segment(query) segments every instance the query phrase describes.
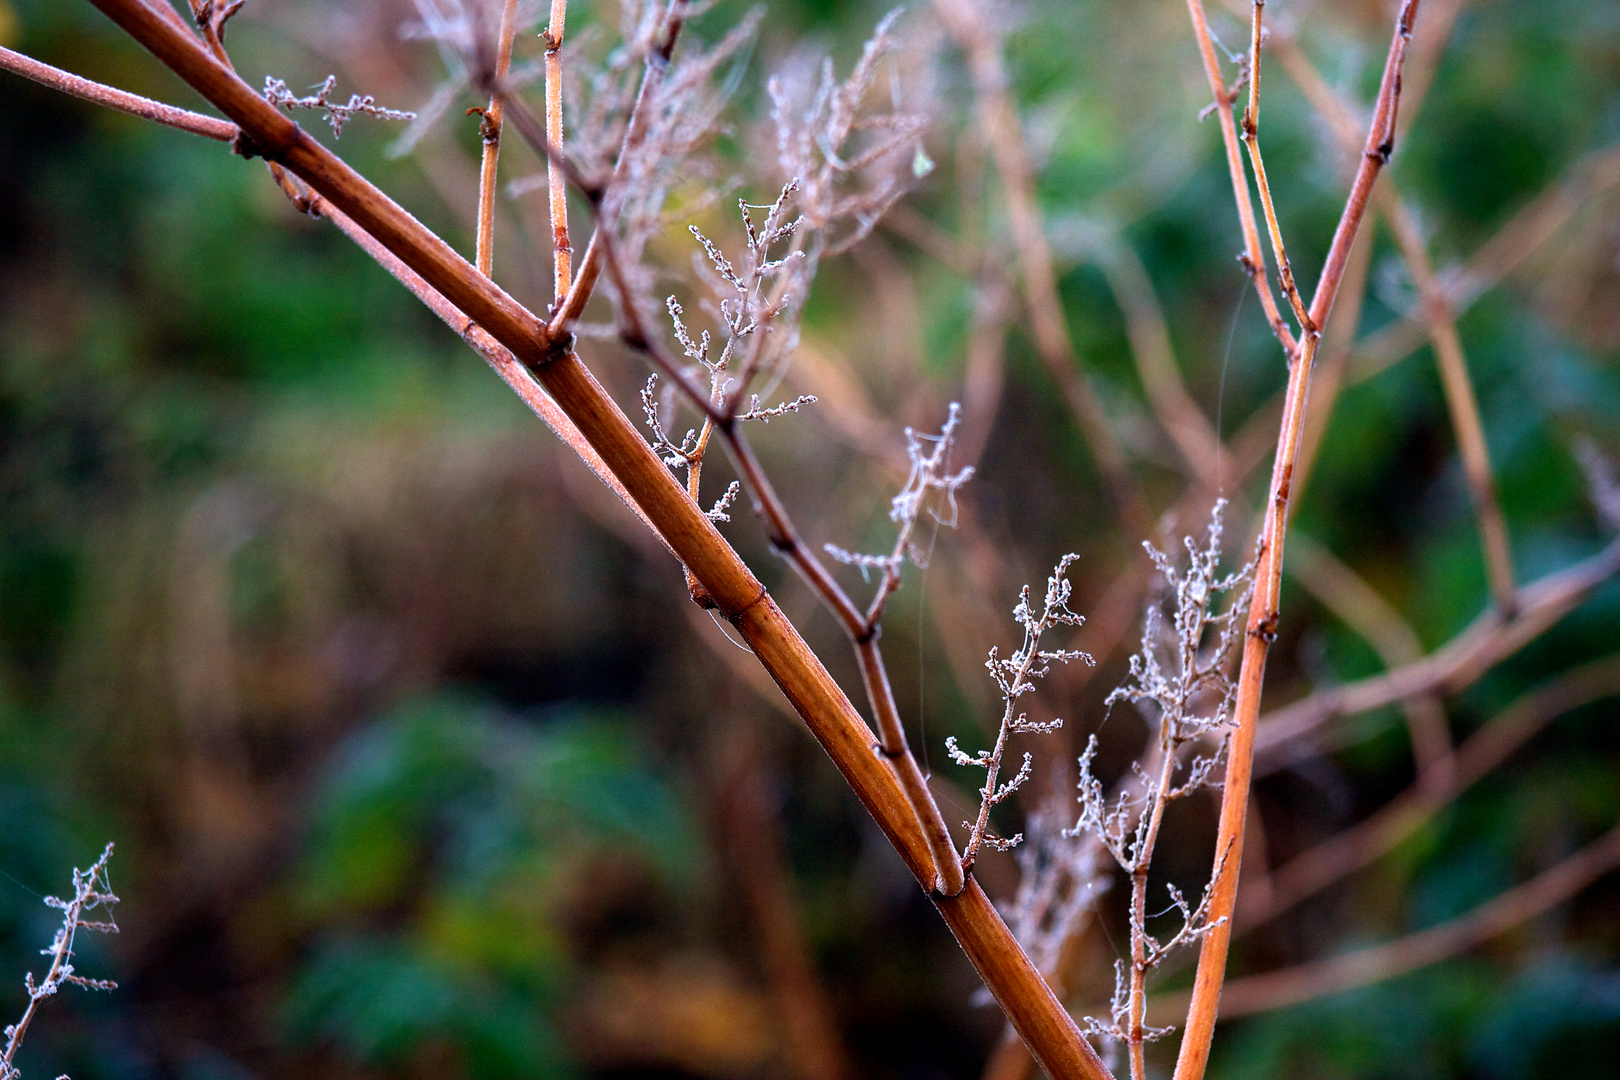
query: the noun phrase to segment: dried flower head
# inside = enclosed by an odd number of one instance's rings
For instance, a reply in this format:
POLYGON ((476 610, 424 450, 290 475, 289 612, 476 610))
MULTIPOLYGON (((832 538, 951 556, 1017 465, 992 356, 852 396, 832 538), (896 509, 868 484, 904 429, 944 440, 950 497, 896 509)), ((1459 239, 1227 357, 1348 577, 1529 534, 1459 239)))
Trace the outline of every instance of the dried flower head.
POLYGON ((299 96, 292 92, 282 79, 266 76, 264 94, 267 101, 289 111, 298 108, 323 111, 334 132, 334 137, 341 137, 342 128, 357 114, 385 120, 415 120, 416 113, 379 107, 371 95, 352 94, 347 103, 340 104, 329 99, 336 84, 337 75, 329 75, 316 89, 313 95, 299 96))
POLYGON ((1017 733, 1050 733, 1062 727, 1062 720, 1034 721, 1018 709, 1018 700, 1035 689, 1036 681, 1050 673, 1052 664, 1078 660, 1094 665, 1093 657, 1076 650, 1041 648, 1043 636, 1055 626, 1079 627, 1085 620, 1067 606, 1073 591, 1066 574, 1078 555, 1063 555, 1048 580, 1040 612, 1032 608, 1030 588, 1025 586, 1014 609, 1014 619, 1024 630, 1023 644, 1005 659, 992 647, 985 665, 1002 693, 1004 709, 994 747, 972 756, 960 749, 954 737, 946 739, 947 750, 956 764, 986 769, 977 820, 965 824, 971 832, 963 854, 963 866, 971 866, 981 846, 1006 851, 1022 842, 1022 833, 1005 839, 989 832, 989 812, 1025 783, 1032 772, 1032 757, 1027 751, 1017 773, 1008 781, 998 784, 999 772, 1010 736, 1017 733))

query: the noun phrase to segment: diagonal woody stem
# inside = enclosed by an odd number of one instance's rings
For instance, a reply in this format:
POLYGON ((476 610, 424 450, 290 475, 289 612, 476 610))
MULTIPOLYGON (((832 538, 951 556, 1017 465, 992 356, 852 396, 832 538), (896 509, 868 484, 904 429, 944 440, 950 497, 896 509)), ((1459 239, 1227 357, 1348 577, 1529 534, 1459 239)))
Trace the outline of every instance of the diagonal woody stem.
MULTIPOLYGON (((94 0, 97 6, 240 126, 242 150, 276 160, 331 203, 509 351, 529 369, 600 456, 767 669, 921 883, 932 887, 932 859, 912 806, 890 762, 870 750, 875 739, 834 680, 761 585, 573 352, 570 336, 558 333, 478 272, 440 239, 272 106, 205 50, 197 38, 139 0, 94 0)), ((1102 1080, 1110 1075, 976 882, 970 877, 955 897, 934 892, 929 896, 1017 1029, 1052 1076, 1102 1080)))

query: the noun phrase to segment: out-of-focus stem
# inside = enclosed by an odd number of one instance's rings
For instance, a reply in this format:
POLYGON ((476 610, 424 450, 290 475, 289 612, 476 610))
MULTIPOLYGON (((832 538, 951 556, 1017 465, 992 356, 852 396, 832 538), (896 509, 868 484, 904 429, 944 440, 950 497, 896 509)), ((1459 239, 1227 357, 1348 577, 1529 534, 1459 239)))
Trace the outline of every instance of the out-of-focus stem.
POLYGON ((1223 1006, 1232 1018, 1280 1008, 1374 983, 1444 960, 1503 933, 1566 900, 1620 864, 1620 829, 1619 825, 1598 840, 1522 884, 1453 919, 1387 943, 1282 970, 1238 979, 1228 985, 1223 1006))
POLYGON ((974 0, 937 0, 935 9, 968 58, 981 125, 1001 179, 1037 352, 1062 394, 1132 532, 1147 536, 1152 530, 1152 517, 1127 467, 1124 451, 1097 397, 1085 377, 1065 322, 1051 249, 1045 237, 1035 195, 1034 172, 1017 113, 1007 89, 1007 78, 996 36, 974 0))
POLYGON ((1239 934, 1271 919, 1384 854, 1413 834, 1458 796, 1497 767, 1557 717, 1598 700, 1620 694, 1620 656, 1612 655, 1567 671, 1525 693, 1485 723, 1451 753, 1443 766, 1424 770, 1407 790, 1361 822, 1297 855, 1272 873, 1272 891, 1260 901, 1239 906, 1239 934))
POLYGON ((1406 205, 1391 191, 1384 191, 1378 205, 1412 274, 1422 301, 1444 394, 1480 529, 1481 540, 1491 592, 1500 611, 1511 617, 1518 602, 1506 525, 1498 498, 1478 403, 1449 300, 1432 267, 1426 245, 1406 205))

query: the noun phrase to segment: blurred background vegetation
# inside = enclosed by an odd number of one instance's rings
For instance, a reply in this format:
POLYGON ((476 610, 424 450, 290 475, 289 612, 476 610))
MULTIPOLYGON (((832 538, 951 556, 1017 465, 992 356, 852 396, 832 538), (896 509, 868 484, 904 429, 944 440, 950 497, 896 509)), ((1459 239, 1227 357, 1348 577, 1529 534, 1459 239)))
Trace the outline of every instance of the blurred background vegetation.
MULTIPOLYGON (((18 1062, 34 1077, 794 1076, 806 1073, 752 891, 764 875, 794 898, 791 922, 837 1030, 834 1070, 874 1077, 977 1077, 1002 1028, 954 943, 833 769, 688 600, 678 570, 470 352, 327 224, 296 215, 263 173, 215 144, 110 113, 4 74, 0 102, 0 1017, 21 1014, 23 978, 56 921, 41 903, 112 839, 121 935, 82 948, 80 970, 121 986, 47 1001, 18 1062)), ((804 355, 788 385, 824 401, 758 436, 811 541, 886 547, 885 503, 904 462, 903 425, 931 430, 989 360, 994 376, 966 518, 892 604, 884 641, 913 739, 941 767, 946 733, 980 746, 997 714, 981 648, 1012 641, 1011 598, 1072 549, 1077 611, 1094 614, 1128 573, 1126 644, 1141 604, 1142 560, 1016 310, 1006 218, 961 54, 923 3, 903 16, 909 95, 932 114, 924 155, 936 165, 884 230, 824 270, 807 307, 804 355)), ((1123 442, 1166 535, 1200 528, 1209 503, 1183 500, 1183 467, 1154 423, 1118 292, 1118 267, 1141 261, 1192 399, 1230 437, 1283 385, 1284 362, 1232 257, 1241 245, 1225 165, 1182 3, 1027 2, 998 11, 1070 334, 1123 442)), ((1224 1025, 1212 1076, 1609 1077, 1620 1047, 1620 879, 1614 874, 1506 934, 1419 972, 1224 1025)), ((1610 542, 1570 448, 1582 436, 1620 462, 1620 184, 1587 183, 1572 213, 1459 316, 1521 582, 1576 564, 1610 542)), ((1445 276, 1589 157, 1620 144, 1620 8, 1609 0, 1473 0, 1461 9, 1392 172, 1445 276)), ((1620 729, 1613 695, 1567 712, 1388 855, 1237 947, 1235 973, 1279 969, 1444 922, 1553 864, 1620 820, 1620 729)), ((1352 364, 1296 518, 1300 531, 1374 587, 1429 652, 1490 606, 1477 529, 1431 353, 1421 337, 1386 363, 1352 364)), ((229 36, 243 74, 358 89, 395 108, 421 107, 442 72, 432 46, 399 39, 408 3, 252 0, 229 36)), ((1394 707, 1343 720, 1327 750, 1267 778, 1257 792, 1271 865, 1369 814, 1412 782, 1414 754, 1394 707)), ((1344 197, 1343 159, 1294 83, 1268 67, 1262 136, 1299 278, 1312 282, 1344 197)), ((467 93, 412 155, 388 155, 397 128, 356 120, 337 149, 461 249, 470 251, 477 133, 467 93)), ((862 1, 772 3, 715 154, 757 203, 778 183, 750 154, 766 72, 805 42, 848 64, 884 9, 862 1)), ((0 43, 117 86, 193 107, 196 99, 85 2, 0 0, 0 43)), ((1526 691, 1620 647, 1620 588, 1612 582, 1443 705, 1459 740, 1526 691)), ((1379 672, 1390 658, 1291 578, 1267 686, 1270 705, 1379 672)), ((1334 88, 1365 103, 1383 64, 1391 4, 1270 4, 1334 88)), ((1062 759, 1100 730, 1107 769, 1122 770, 1143 739, 1136 718, 1102 708, 1129 649, 1095 647, 1100 664, 1044 691, 1067 725, 1062 759)), ((495 277, 537 307, 550 274, 539 193, 502 203, 495 277)), ((746 511, 727 529, 848 686, 858 686, 835 628, 775 562, 746 511)), ((1418 303, 1413 283, 1382 226, 1374 232, 1358 341, 1382 341, 1418 303)), ((1159 862, 1167 878, 1195 888, 1208 866, 1213 801, 1191 800, 1159 862)), ((1122 922, 1111 894, 1072 987, 1078 1007, 1102 1000, 1122 922)), ((645 372, 611 343, 587 342, 586 358, 629 410, 645 372)), ((616 5, 575 2, 570 47, 601 56, 617 31, 616 5)), ((1247 543, 1261 482, 1232 464, 1233 551, 1247 543)), ((725 0, 691 29, 712 41, 745 9, 725 0)), ((994 896, 1013 891, 1011 859, 982 868, 994 896)), ((1236 47, 1245 25, 1213 4, 1216 33, 1236 47)), ((662 259, 677 269, 689 258, 676 228, 662 259)), ((509 151, 506 176, 533 172, 533 156, 509 151)), ((707 208, 704 227, 729 236, 733 220, 707 208)))

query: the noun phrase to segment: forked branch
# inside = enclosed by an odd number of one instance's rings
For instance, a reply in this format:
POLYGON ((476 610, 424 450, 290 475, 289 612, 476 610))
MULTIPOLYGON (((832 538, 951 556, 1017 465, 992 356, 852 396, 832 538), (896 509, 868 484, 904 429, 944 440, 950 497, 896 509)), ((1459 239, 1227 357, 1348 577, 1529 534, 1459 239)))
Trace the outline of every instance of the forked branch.
MULTIPOLYGON (((1248 617, 1219 822, 1209 917, 1215 927, 1203 938, 1191 1005, 1175 1071, 1175 1080, 1199 1080, 1205 1073, 1219 1005, 1235 906, 1265 662, 1278 628, 1283 550, 1292 492, 1292 477, 1303 429, 1313 356, 1321 333, 1307 330, 1289 374, 1282 422, 1263 521, 1253 600, 1248 617)), ((1306 317, 1306 328, 1325 325, 1365 213, 1372 186, 1393 151, 1402 70, 1420 0, 1404 0, 1398 15, 1364 152, 1306 317)))
MULTIPOLYGON (((570 336, 551 327, 498 288, 426 228, 276 110, 207 51, 202 42, 139 0, 94 0, 99 7, 241 127, 241 148, 281 163, 355 222, 454 306, 484 328, 532 372, 599 455, 779 685, 921 882, 933 887, 932 857, 911 803, 888 760, 870 751, 875 739, 821 663, 707 517, 573 353, 570 336)), ((975 881, 969 877, 958 895, 931 897, 1011 1020, 1052 1076, 1100 1078, 1109 1075, 975 881)))

